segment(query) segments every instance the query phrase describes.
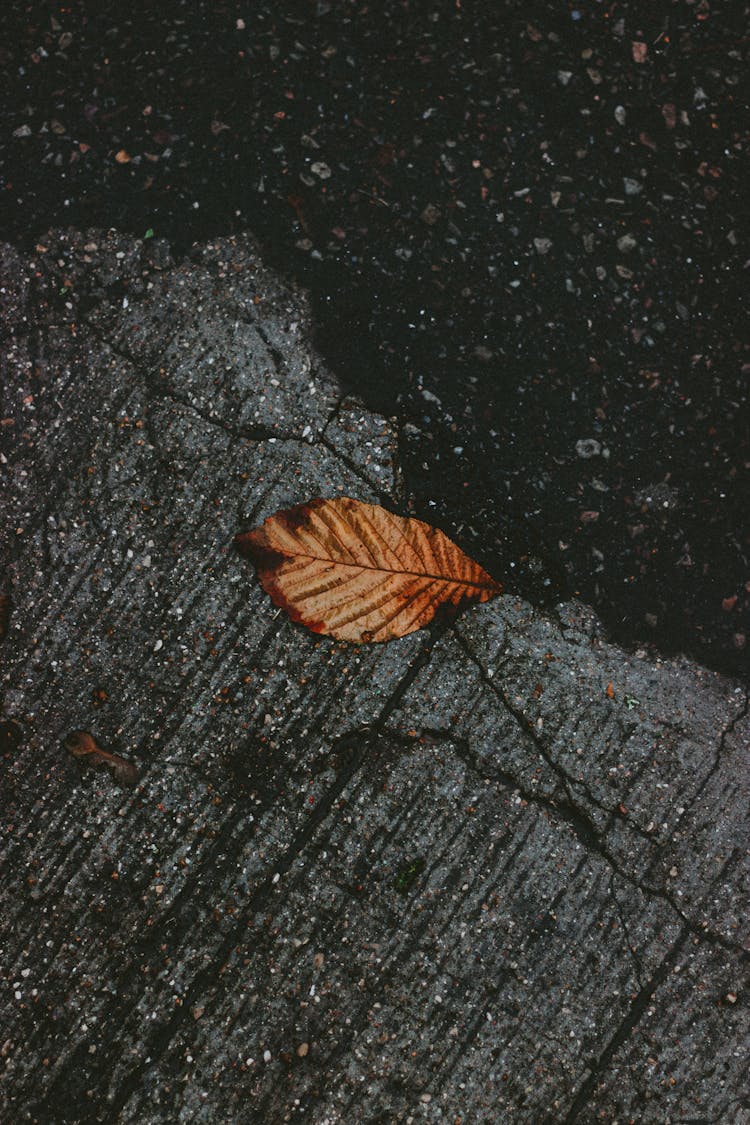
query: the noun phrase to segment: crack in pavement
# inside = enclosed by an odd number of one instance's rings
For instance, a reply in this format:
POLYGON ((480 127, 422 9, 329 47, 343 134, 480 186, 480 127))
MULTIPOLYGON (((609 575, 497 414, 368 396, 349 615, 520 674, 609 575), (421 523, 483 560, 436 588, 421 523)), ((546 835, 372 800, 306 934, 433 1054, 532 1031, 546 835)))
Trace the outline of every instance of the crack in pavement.
POLYGON ((576 804, 570 787, 579 787, 592 804, 610 816, 613 812, 595 798, 586 783, 579 779, 571 778, 549 753, 546 745, 537 733, 529 719, 511 703, 507 696, 489 674, 460 631, 455 630, 454 635, 459 645, 477 670, 483 682, 513 717, 522 731, 529 736, 540 755, 559 780, 571 804, 576 804))
MULTIPOLYGON (((628 872, 615 857, 606 844, 604 836, 587 813, 576 804, 563 780, 564 774, 559 767, 555 772, 561 780, 566 799, 548 797, 529 789, 514 776, 498 767, 490 774, 480 761, 477 753, 466 739, 446 731, 422 727, 422 732, 438 740, 452 742, 479 776, 495 779, 518 790, 523 798, 544 808, 569 824, 585 847, 599 855, 615 874, 648 897, 657 899, 667 904, 677 915, 688 931, 708 943, 715 944, 734 954, 748 956, 741 945, 731 941, 705 923, 695 920, 683 910, 675 897, 663 888, 656 887, 628 872)), ((502 701, 503 695, 489 678, 487 683, 502 701)), ((481 668, 473 654, 469 654, 472 661, 481 668)), ((526 729, 523 719, 521 729, 526 729)), ((537 744, 537 737, 532 740, 537 744)))
POLYGON ((320 443, 323 431, 333 415, 327 419, 318 436, 310 439, 260 423, 240 425, 228 421, 212 411, 203 409, 186 396, 182 396, 170 386, 162 386, 155 383, 154 378, 145 367, 142 361, 118 345, 112 343, 98 328, 87 320, 85 323, 88 330, 115 355, 130 365, 140 377, 143 388, 152 402, 172 401, 193 412, 208 424, 221 429, 235 439, 245 438, 251 441, 285 441, 294 442, 308 448, 320 443))
MULTIPOLYGON (((654 994, 666 979, 692 931, 686 924, 655 971, 633 1000, 626 1015, 590 1069, 561 1125, 573 1125, 589 1102, 600 1077, 616 1053, 629 1039, 640 1023, 654 994)), ((560 1125, 559 1120, 553 1123, 553 1119, 548 1117, 546 1125, 560 1125)))
POLYGON ((731 718, 722 731, 716 745, 714 760, 705 777, 694 794, 689 801, 675 823, 675 831, 695 805, 718 770, 726 742, 737 726, 748 714, 750 707, 750 688, 746 688, 744 695, 744 702, 741 710, 731 718))
POLYGON ((609 885, 610 895, 615 905, 622 929, 624 934, 627 947, 631 955, 635 969, 635 973, 639 986, 643 987, 643 979, 644 967, 642 961, 638 955, 636 947, 631 940, 628 924, 625 918, 622 906, 615 887, 615 875, 613 871, 610 876, 609 885))
POLYGON ((333 443, 325 437, 326 425, 318 438, 316 443, 323 445, 328 450, 360 480, 365 486, 376 494, 380 503, 393 506, 395 502, 393 496, 388 490, 377 487, 373 481, 369 479, 362 469, 358 467, 354 461, 335 447, 333 443))

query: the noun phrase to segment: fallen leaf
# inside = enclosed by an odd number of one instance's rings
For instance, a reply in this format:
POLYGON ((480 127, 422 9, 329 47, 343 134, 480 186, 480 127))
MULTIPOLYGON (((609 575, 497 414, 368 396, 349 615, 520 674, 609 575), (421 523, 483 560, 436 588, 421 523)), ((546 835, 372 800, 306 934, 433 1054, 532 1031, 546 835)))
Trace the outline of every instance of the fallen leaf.
POLYGON ((641 41, 632 41, 632 56, 635 62, 638 64, 644 63, 647 57, 648 51, 648 47, 646 43, 641 41))
POLYGON ((131 157, 129 153, 124 149, 120 149, 115 155, 115 161, 120 164, 125 164, 131 162, 131 157))
POLYGON ((285 609, 293 620, 316 632, 355 642, 385 641, 405 635, 430 623, 440 606, 457 606, 465 600, 487 601, 502 593, 502 586, 460 550, 445 534, 421 521, 392 514, 381 507, 344 497, 332 499, 316 499, 269 516, 261 527, 236 535, 236 545, 255 565, 260 582, 275 604, 285 609))
POLYGON ((112 753, 101 748, 91 734, 86 731, 73 731, 64 739, 64 746, 72 756, 82 759, 95 768, 105 767, 109 769, 115 779, 120 785, 128 787, 137 785, 139 775, 136 766, 131 762, 117 754, 112 753))
POLYGON ((309 228, 304 211, 304 201, 301 195, 291 194, 287 196, 287 201, 294 210, 301 227, 304 231, 309 232, 309 228))
POLYGON ((614 699, 615 692, 614 691, 613 683, 609 682, 606 689, 606 694, 609 699, 614 699))

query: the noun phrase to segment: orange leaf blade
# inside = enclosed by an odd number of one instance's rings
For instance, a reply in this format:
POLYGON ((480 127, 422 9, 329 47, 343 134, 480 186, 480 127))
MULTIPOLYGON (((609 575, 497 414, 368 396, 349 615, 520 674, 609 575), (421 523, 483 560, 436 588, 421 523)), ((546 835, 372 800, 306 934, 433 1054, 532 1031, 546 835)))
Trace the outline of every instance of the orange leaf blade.
POLYGON ((502 586, 439 530, 421 521, 397 516, 380 507, 345 497, 315 500, 270 515, 261 527, 236 536, 237 548, 254 562, 262 587, 292 619, 319 633, 354 642, 384 641, 401 637, 428 624, 441 606, 457 606, 466 600, 484 602, 502 593, 502 586))

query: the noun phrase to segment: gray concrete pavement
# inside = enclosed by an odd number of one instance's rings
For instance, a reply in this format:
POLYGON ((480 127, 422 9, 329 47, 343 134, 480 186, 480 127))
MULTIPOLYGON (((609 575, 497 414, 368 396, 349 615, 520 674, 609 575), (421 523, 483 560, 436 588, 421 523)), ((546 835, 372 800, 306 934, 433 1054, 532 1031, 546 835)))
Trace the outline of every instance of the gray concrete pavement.
POLYGON ((0 1065, 6 1122, 459 1122, 748 1122, 747 1066, 748 814, 750 735, 747 688, 689 662, 618 650, 585 605, 565 603, 550 615, 510 596, 388 645, 359 648, 306 633, 274 608, 232 546, 232 537, 282 506, 337 492, 397 506, 401 497, 395 425, 346 399, 312 347, 305 299, 264 268, 250 239, 217 240, 176 265, 165 245, 106 232, 55 232, 30 255, 3 250, 2 480, 4 584, 13 606, 3 647, 0 1065), (69 732, 82 729, 138 766, 138 785, 122 789, 109 772, 84 769, 62 746, 69 732))

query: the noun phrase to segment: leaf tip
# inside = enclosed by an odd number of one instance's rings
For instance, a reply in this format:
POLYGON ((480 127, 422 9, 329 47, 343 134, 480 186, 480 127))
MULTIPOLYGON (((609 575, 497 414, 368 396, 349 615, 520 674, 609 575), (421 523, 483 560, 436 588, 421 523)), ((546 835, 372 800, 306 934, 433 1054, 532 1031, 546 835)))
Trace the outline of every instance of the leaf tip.
POLYGON ((263 574, 270 574, 286 560, 286 556, 281 552, 269 546, 267 538, 262 527, 248 532, 238 533, 234 540, 235 546, 239 553, 253 563, 259 576, 263 582, 263 574))
POLYGON ((246 557, 252 557, 254 537, 256 532, 251 531, 247 532, 240 532, 235 535, 233 542, 236 549, 239 553, 246 557))

